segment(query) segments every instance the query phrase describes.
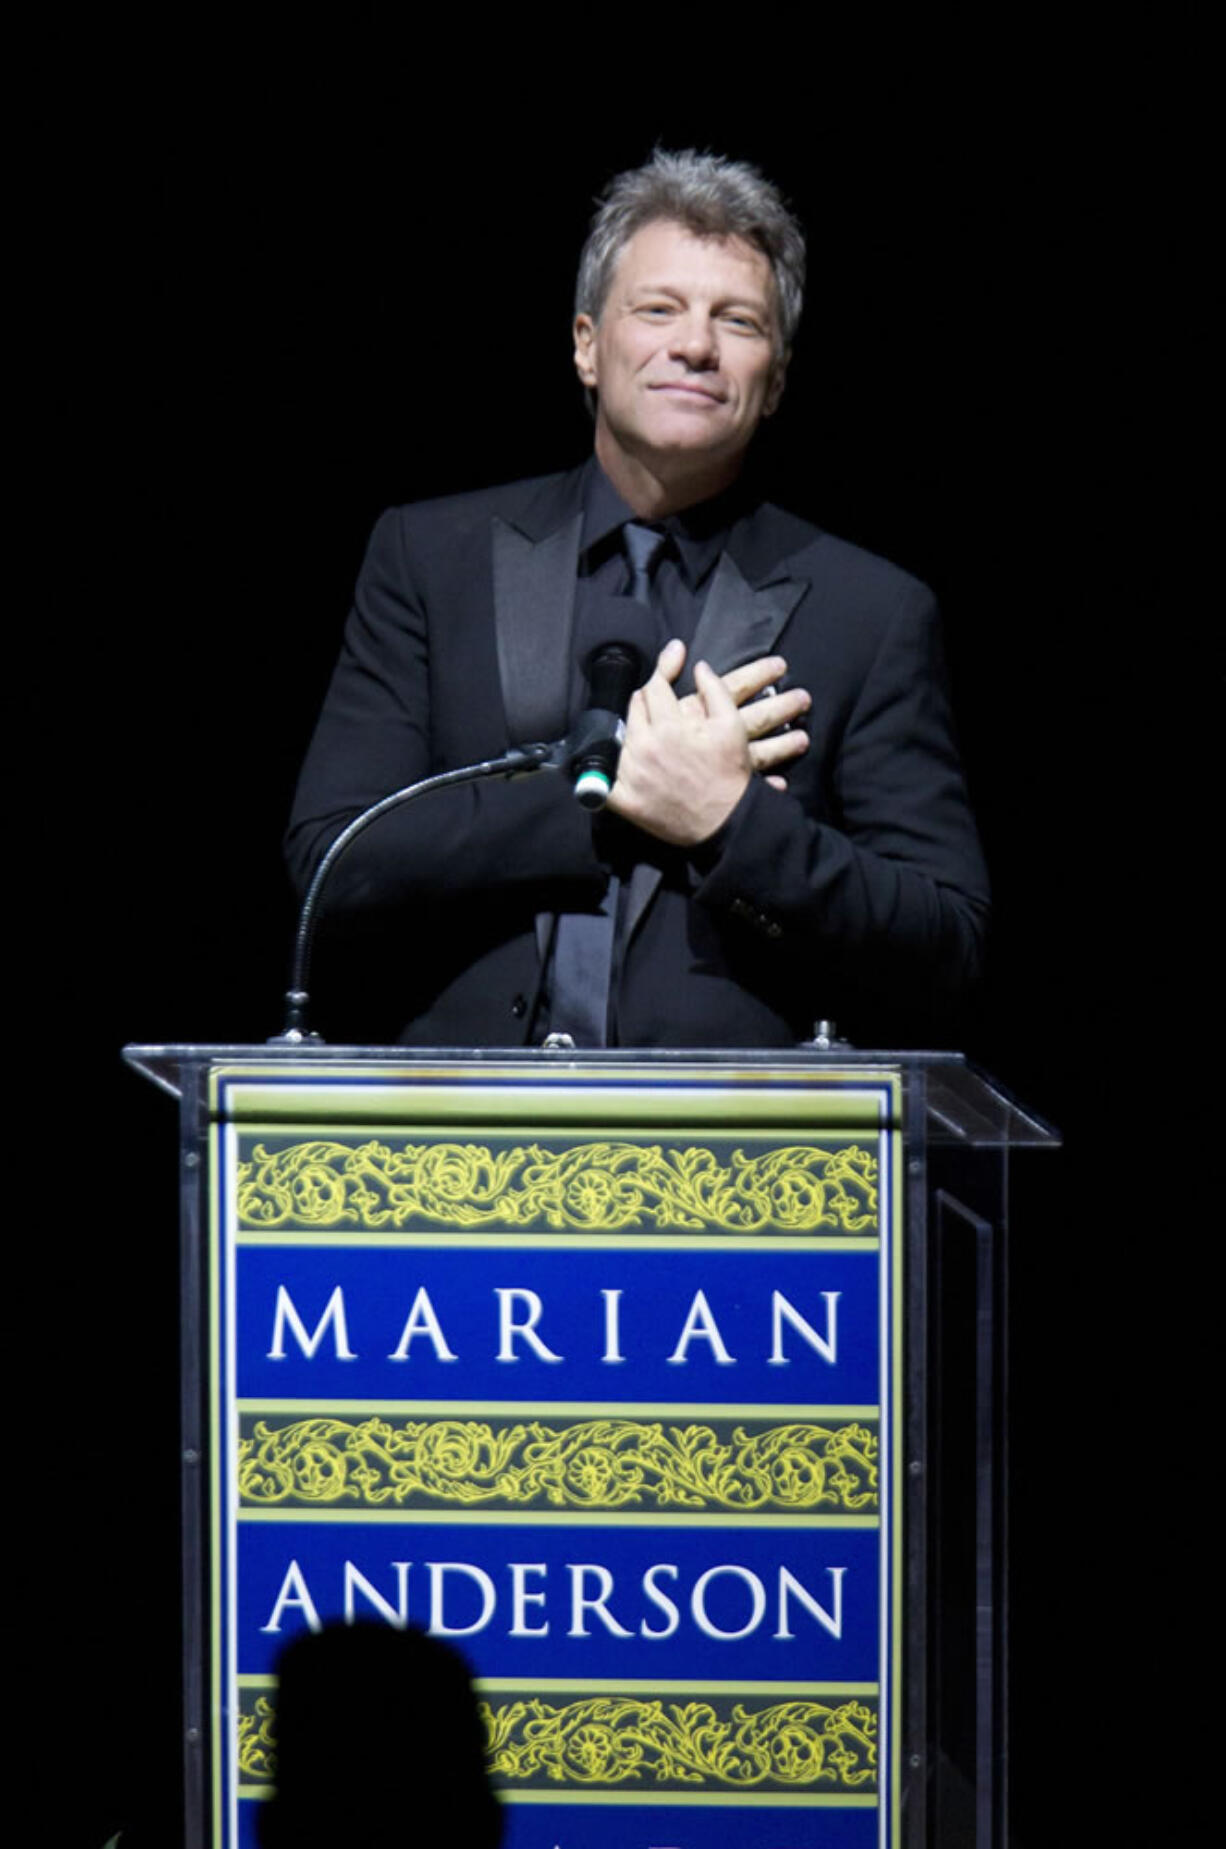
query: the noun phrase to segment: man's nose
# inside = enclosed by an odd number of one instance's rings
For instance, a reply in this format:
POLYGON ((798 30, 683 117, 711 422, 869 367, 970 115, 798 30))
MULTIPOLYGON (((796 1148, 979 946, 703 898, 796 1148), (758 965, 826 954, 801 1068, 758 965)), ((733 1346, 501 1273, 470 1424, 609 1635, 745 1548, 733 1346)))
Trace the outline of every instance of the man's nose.
POLYGON ((707 316, 695 314, 684 318, 676 327, 673 350, 691 369, 713 370, 718 364, 718 344, 715 327, 707 316))

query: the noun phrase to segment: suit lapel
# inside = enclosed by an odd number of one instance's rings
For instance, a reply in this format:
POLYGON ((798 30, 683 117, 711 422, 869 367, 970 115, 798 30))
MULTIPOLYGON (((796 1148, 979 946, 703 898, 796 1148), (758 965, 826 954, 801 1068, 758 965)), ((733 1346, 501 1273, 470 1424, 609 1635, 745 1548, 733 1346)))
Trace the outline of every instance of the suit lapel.
POLYGON ((659 868, 641 861, 633 866, 627 888, 624 929, 624 942, 628 945, 658 887, 662 876, 659 868))
MULTIPOLYGON (((772 653, 784 627, 807 587, 804 582, 783 576, 759 589, 750 585, 728 550, 720 557, 676 691, 683 696, 694 691, 692 664, 702 658, 722 675, 737 666, 772 653)), ((660 882, 660 869, 641 863, 633 869, 626 902, 625 939, 628 944, 660 882)))
POLYGON ((724 551, 719 560, 677 690, 683 694, 694 691, 692 668, 697 659, 705 660, 721 675, 740 665, 771 653, 783 628, 807 586, 803 582, 784 577, 757 590, 748 583, 730 552, 724 551))
MULTIPOLYGON (((522 744, 553 740, 565 733, 570 694, 573 619, 583 507, 568 514, 565 490, 531 511, 522 526, 494 516, 492 536, 495 633, 499 673, 509 741, 522 744)), ((534 918, 540 977, 546 968, 556 921, 554 914, 542 912, 534 918)), ((525 1015, 525 1034, 529 1030, 536 1008, 536 999, 525 1015)))
MULTIPOLYGON (((525 743, 562 732, 569 706, 574 603, 582 523, 581 470, 557 485, 514 524, 496 515, 493 524, 494 599, 499 670, 510 739, 525 743)), ((682 695, 693 691, 692 662, 705 658, 719 673, 771 652, 807 586, 804 580, 791 579, 779 563, 760 571, 770 540, 782 538, 777 510, 763 509, 738 529, 718 563, 678 688, 682 695), (751 578, 746 577, 734 554, 746 557, 751 578)))
POLYGON ((573 616, 582 516, 581 510, 538 540, 495 516, 493 528, 494 601, 498 663, 510 741, 521 744, 551 740, 565 731, 570 686, 573 616))

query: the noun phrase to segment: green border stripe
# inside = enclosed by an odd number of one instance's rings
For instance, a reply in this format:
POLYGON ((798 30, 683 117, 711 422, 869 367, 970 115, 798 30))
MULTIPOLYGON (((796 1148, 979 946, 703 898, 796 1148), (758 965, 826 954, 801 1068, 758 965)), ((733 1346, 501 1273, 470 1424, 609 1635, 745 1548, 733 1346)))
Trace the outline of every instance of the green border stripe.
MULTIPOLYGON (((745 1681, 675 1679, 595 1679, 588 1677, 520 1677, 476 1677, 474 1685, 478 1692, 512 1693, 529 1689, 534 1693, 567 1693, 616 1696, 624 1694, 721 1696, 760 1695, 785 1699, 800 1695, 873 1697, 880 1693, 877 1682, 745 1681)), ((279 1680, 272 1674, 249 1673, 236 1676, 238 1689, 276 1689, 279 1680)))
POLYGON ((692 1402, 529 1401, 453 1400, 348 1400, 322 1397, 318 1399, 235 1398, 235 1410, 239 1415, 261 1413, 317 1415, 325 1413, 402 1413, 413 1416, 488 1414, 492 1415, 554 1417, 568 1415, 656 1417, 757 1418, 781 1418, 799 1421, 865 1420, 879 1417, 878 1405, 843 1405, 758 1402, 751 1404, 692 1402))
POLYGON ((742 1808, 755 1810, 763 1808, 798 1810, 815 1808, 878 1809, 876 1795, 820 1793, 699 1793, 674 1790, 660 1791, 575 1792, 565 1788, 556 1792, 545 1790, 521 1790, 499 1786, 495 1780, 495 1789, 503 1804, 546 1804, 611 1805, 626 1807, 742 1808))
MULTIPOLYGON (((210 1383, 207 1411, 210 1441, 208 1496, 210 1505, 205 1518, 211 1542, 210 1582, 211 1610, 206 1616, 209 1681, 208 1697, 213 1704, 224 1701, 221 1672, 223 1607, 220 1536, 224 1505, 220 1475, 220 1428, 225 1389, 218 1375, 222 1307, 221 1302, 222 1208, 220 1183, 220 1165, 225 1126, 210 1123, 207 1136, 209 1167, 207 1198, 208 1250, 208 1330, 205 1342, 210 1383)), ((225 1730, 215 1724, 211 1730, 212 1762, 208 1772, 211 1784, 215 1842, 220 1842, 226 1826, 221 1802, 223 1755, 231 1746, 225 1730)))
MULTIPOLYGON (((664 1793, 640 1792, 613 1792, 605 1793, 537 1790, 525 1791, 496 1787, 499 1800, 503 1805, 549 1804, 563 1806, 615 1805, 619 1807, 675 1805, 687 1808, 792 1809, 836 1808, 847 1809, 877 1809, 876 1796, 861 1795, 760 1793, 703 1794, 675 1791, 664 1793)), ((274 1795, 272 1786, 239 1785, 236 1790, 239 1801, 266 1801, 274 1795)))
POLYGON ((513 1507, 496 1510, 412 1509, 391 1508, 383 1510, 244 1507, 238 1510, 238 1523, 368 1524, 407 1527, 419 1525, 544 1527, 571 1526, 578 1529, 648 1527, 678 1531, 694 1528, 823 1530, 876 1529, 881 1525, 879 1516, 845 1515, 743 1515, 696 1512, 685 1515, 578 1511, 522 1511, 513 1507))
POLYGON ((876 1235, 755 1235, 676 1232, 671 1234, 583 1233, 448 1233, 434 1229, 427 1233, 386 1233, 354 1231, 331 1224, 314 1232, 241 1232, 234 1241, 238 1247, 310 1247, 333 1242, 345 1250, 357 1247, 401 1249, 419 1251, 430 1249, 588 1249, 606 1252, 683 1248, 686 1252, 741 1250, 762 1253, 851 1251, 875 1255, 881 1243, 876 1235))
POLYGON ((617 1067, 574 1091, 574 1069, 535 1070, 533 1078, 523 1083, 525 1067, 496 1068, 483 1065, 481 1081, 474 1081, 471 1068, 376 1068, 382 1082, 371 1083, 371 1068, 327 1068, 331 1081, 294 1086, 275 1070, 263 1074, 249 1067, 219 1068, 213 1075, 214 1109, 221 1084, 226 1083, 230 1121, 249 1127, 328 1119, 362 1126, 433 1117, 449 1126, 457 1123, 563 1125, 634 1123, 692 1125, 733 1120, 743 1125, 812 1124, 817 1103, 823 1127, 882 1130, 881 1092, 888 1096, 890 1116, 897 1121, 902 1089, 896 1070, 851 1073, 787 1068, 749 1068, 736 1072, 673 1067, 617 1067), (464 1080, 446 1087, 430 1084, 432 1076, 464 1080))

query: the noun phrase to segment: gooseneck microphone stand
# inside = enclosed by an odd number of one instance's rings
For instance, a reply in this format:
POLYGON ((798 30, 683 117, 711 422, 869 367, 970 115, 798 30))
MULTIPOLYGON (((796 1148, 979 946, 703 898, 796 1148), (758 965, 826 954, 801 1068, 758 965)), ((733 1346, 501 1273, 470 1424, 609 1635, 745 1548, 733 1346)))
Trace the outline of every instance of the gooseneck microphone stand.
POLYGON ((270 1038, 269 1044, 299 1045, 308 1042, 320 1043, 321 1037, 308 1028, 310 958, 320 897, 336 865, 358 836, 387 813, 417 798, 443 788, 497 776, 516 777, 547 768, 563 768, 567 762, 569 739, 557 744, 538 743, 512 749, 502 756, 433 775, 393 792, 358 815, 339 834, 323 856, 311 880, 299 914, 293 956, 290 988, 286 994, 285 1026, 281 1034, 270 1038))

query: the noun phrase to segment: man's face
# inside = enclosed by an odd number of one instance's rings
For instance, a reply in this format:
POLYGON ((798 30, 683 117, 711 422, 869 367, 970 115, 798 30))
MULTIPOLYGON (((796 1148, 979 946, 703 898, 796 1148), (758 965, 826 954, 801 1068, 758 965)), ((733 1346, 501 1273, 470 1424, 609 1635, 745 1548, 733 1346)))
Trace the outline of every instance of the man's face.
POLYGON ((733 476, 761 418, 775 410, 783 387, 784 361, 779 357, 774 282, 769 262, 760 251, 739 239, 698 238, 677 222, 659 220, 640 228, 621 254, 598 325, 582 314, 575 321, 575 363, 581 381, 598 393, 596 452, 608 472, 617 478, 619 459, 627 458, 665 476, 700 475, 733 476))

